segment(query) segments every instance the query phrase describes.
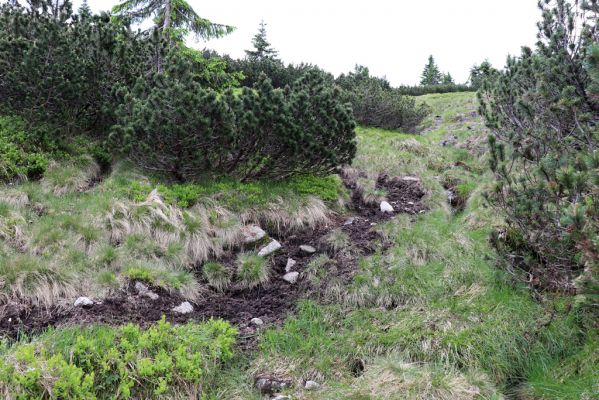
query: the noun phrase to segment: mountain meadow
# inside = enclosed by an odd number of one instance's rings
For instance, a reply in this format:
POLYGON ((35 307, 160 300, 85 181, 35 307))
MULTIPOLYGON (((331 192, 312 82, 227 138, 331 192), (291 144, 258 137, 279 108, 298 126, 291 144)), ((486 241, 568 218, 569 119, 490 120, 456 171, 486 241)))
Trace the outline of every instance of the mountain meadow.
POLYGON ((269 41, 267 24, 263 22, 242 59, 190 45, 190 37, 205 41, 230 35, 236 28, 204 19, 185 0, 122 0, 109 11, 95 13, 85 1, 77 8, 68 0, 0 1, 0 398, 8 400, 210 399, 495 400, 599 399, 599 1, 556 0, 539 2, 538 43, 496 67, 486 60, 470 68, 468 82, 459 83, 430 56, 417 86, 394 86, 362 64, 337 77, 315 64, 286 64, 269 41))

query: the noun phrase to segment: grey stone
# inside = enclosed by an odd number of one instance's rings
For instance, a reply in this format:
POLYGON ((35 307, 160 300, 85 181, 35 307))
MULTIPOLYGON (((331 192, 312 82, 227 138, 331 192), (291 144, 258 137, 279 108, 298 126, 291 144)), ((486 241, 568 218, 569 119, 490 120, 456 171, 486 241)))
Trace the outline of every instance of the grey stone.
POLYGON ((288 396, 282 395, 278 395, 272 398, 274 399, 271 400, 290 400, 292 399, 288 396))
POLYGON ((291 272, 293 268, 297 263, 296 261, 291 258, 288 258, 287 263, 285 269, 285 270, 287 273, 291 272))
POLYGON ((244 239, 244 244, 249 244, 257 242, 266 237, 267 233, 260 227, 256 225, 248 225, 242 228, 242 232, 244 239))
POLYGON ((289 272, 283 276, 283 279, 287 282, 291 284, 295 284, 297 281, 299 277, 299 272, 289 272))
POLYGON ((139 295, 147 297, 151 299, 152 300, 157 300, 159 297, 159 295, 150 290, 149 290, 148 286, 138 281, 135 285, 135 289, 136 289, 139 295))
POLYGON ((380 208, 381 212, 386 213, 392 213, 394 212, 394 208, 386 201, 382 201, 380 205, 380 208))
POLYGON ((353 217, 350 218, 344 222, 344 226, 348 226, 353 224, 355 222, 355 218, 353 217))
POLYGON ((89 307, 93 305, 94 303, 92 300, 87 297, 80 297, 74 302, 74 306, 77 307, 89 307))
POLYGON ((420 179, 416 177, 406 176, 407 177, 402 177, 401 180, 406 181, 416 182, 420 182, 420 179))
POLYGON ((261 249, 258 254, 259 256, 264 257, 269 255, 273 253, 282 248, 282 245, 276 240, 272 240, 269 244, 261 249))
POLYGON ((301 245, 299 249, 306 253, 312 254, 316 253, 316 249, 312 246, 308 245, 301 245))
POLYGON ((172 311, 176 313, 183 314, 188 314, 194 311, 193 307, 189 302, 185 301, 178 306, 173 308, 172 311))
POLYGON ((257 379, 255 384, 257 389, 264 394, 271 394, 278 391, 282 390, 290 386, 290 382, 285 380, 280 379, 271 377, 261 377, 257 379))
POLYGON ((304 386, 305 390, 316 390, 320 388, 320 384, 314 381, 310 380, 308 382, 307 380, 304 386))
POLYGON ((262 319, 258 318, 254 318, 250 321, 253 325, 260 326, 264 325, 264 323, 262 319))

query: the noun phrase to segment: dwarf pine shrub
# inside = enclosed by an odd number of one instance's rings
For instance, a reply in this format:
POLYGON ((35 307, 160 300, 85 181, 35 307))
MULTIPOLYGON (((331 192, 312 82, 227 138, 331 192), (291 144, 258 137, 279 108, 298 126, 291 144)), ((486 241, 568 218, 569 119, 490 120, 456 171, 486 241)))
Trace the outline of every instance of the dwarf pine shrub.
POLYGON ((491 166, 497 181, 495 189, 489 196, 492 203, 506 214, 509 227, 506 234, 495 238, 495 243, 518 260, 527 269, 541 266, 562 277, 585 270, 596 288, 597 267, 599 263, 599 132, 597 124, 599 120, 599 99, 597 90, 599 59, 597 24, 599 13, 599 6, 596 0, 585 2, 559 0, 554 3, 539 3, 543 13, 537 49, 525 48, 519 58, 509 58, 505 70, 488 79, 479 93, 482 113, 493 132, 489 139, 491 150, 491 166))
POLYGON ((321 74, 312 71, 296 82, 293 87, 285 90, 274 89, 266 76, 252 89, 246 88, 239 94, 231 90, 221 93, 204 88, 195 81, 185 60, 173 53, 167 71, 155 74, 149 79, 140 78, 132 90, 122 87, 119 91, 121 105, 118 111, 118 124, 114 126, 111 138, 116 148, 137 164, 148 169, 169 174, 180 181, 196 180, 206 176, 233 176, 242 180, 261 178, 280 179, 306 173, 324 175, 335 171, 339 166, 350 163, 356 152, 354 125, 350 110, 340 102, 337 89, 327 84, 321 74))

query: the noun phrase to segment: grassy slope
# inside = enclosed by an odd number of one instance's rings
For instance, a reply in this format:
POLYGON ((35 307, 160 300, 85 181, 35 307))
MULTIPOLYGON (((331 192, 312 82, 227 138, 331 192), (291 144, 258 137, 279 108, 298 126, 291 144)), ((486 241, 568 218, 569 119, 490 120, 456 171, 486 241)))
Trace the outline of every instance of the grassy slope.
MULTIPOLYGON (((251 373, 277 373, 298 382, 313 379, 323 383, 322 389, 315 393, 290 390, 294 398, 317 399, 448 399, 501 398, 506 395, 524 398, 571 399, 591 398, 596 390, 597 342, 591 335, 587 340, 580 331, 572 314, 566 311, 571 299, 561 298, 546 299, 543 304, 533 300, 528 290, 512 283, 509 276, 495 268, 494 254, 487 241, 490 229, 502 221, 483 205, 482 192, 489 183, 484 156, 476 156, 464 149, 439 146, 438 142, 450 132, 462 139, 485 135, 484 128, 469 114, 477 109, 474 94, 429 95, 424 98, 433 108, 428 131, 422 138, 374 129, 359 129, 359 153, 354 166, 375 176, 382 171, 395 175, 420 175, 429 191, 430 211, 413 221, 407 217, 400 217, 380 227, 395 244, 389 252, 363 261, 361 270, 338 304, 321 305, 311 301, 303 302, 297 314, 289 318, 284 327, 266 331, 261 336, 259 355, 249 361, 251 373), (442 182, 457 182, 469 198, 464 212, 455 214, 448 206, 442 182), (585 359, 577 377, 573 367, 577 356, 585 359), (365 372, 356 378, 356 366, 364 363, 365 372), (557 374, 565 384, 550 384, 557 374), (559 361, 569 357, 569 365, 559 361)), ((223 389, 229 398, 257 398, 244 374, 236 370, 223 379, 235 383, 223 389)))
MULTIPOLYGON (((571 399, 592 398, 598 348, 596 336, 584 336, 577 325, 575 315, 567 312, 571 298, 552 298, 540 303, 532 299, 526 288, 513 284, 508 275, 495 268, 495 256, 486 239, 491 228, 502 223, 499 217, 485 207, 481 194, 490 181, 483 156, 485 129, 470 113, 477 108, 473 93, 422 96, 434 108, 423 137, 373 129, 359 129, 359 153, 354 166, 374 178, 380 173, 420 176, 429 192, 427 199, 430 210, 415 219, 402 215, 378 228, 394 243, 390 251, 364 259, 352 284, 325 305, 306 299, 282 327, 266 329, 259 336, 259 350, 239 355, 218 374, 210 390, 214 398, 259 399, 252 382, 255 374, 266 373, 287 377, 298 384, 288 392, 293 398, 316 399, 491 399, 515 394, 522 398, 571 399), (455 213, 447 203, 444 185, 454 187, 467 201, 463 212, 455 213), (467 142, 472 150, 455 147, 441 147, 438 141, 453 133, 462 142, 467 142), (301 383, 308 378, 323 384, 317 392, 301 391, 301 383)), ((4 227, 10 240, 23 242, 26 256, 0 241, 0 269, 5 295, 16 287, 40 302, 54 303, 57 298, 72 298, 85 290, 98 295, 119 283, 139 258, 151 262, 143 264, 162 285, 192 291, 197 285, 194 276, 178 266, 185 255, 181 246, 155 243, 135 234, 117 249, 111 245, 112 228, 107 227, 104 218, 119 201, 131 208, 134 201, 142 200, 153 186, 146 179, 121 167, 93 190, 79 195, 71 192, 87 169, 91 175, 94 168, 62 166, 52 170, 41 184, 31 183, 3 193, 5 202, 0 202, 0 236, 4 227), (19 204, 19 193, 27 193, 28 205, 19 204), (67 186, 66 194, 57 195, 56 190, 67 186), (24 228, 15 236, 16 226, 24 228)), ((237 187, 228 182, 181 188, 163 188, 167 199, 184 206, 189 198, 199 195, 226 206, 228 212, 207 216, 211 226, 223 230, 239 222, 248 206, 258 213, 265 209, 275 224, 287 216, 302 215, 312 186, 329 198, 335 184, 320 182, 298 182, 291 186, 237 187)), ((62 341, 60 331, 44 335, 40 341, 53 343, 62 341)), ((204 203, 190 210, 200 219, 204 203)), ((185 223, 175 229, 196 229, 195 224, 185 223)))

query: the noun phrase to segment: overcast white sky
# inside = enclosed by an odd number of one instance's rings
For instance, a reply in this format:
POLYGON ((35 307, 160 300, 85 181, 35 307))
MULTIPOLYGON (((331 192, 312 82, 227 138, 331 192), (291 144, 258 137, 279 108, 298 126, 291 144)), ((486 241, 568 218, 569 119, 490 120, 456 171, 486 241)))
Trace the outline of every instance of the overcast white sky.
MULTIPOLYGON (((351 70, 356 63, 368 66, 372 74, 387 77, 393 85, 418 83, 420 74, 430 54, 434 55, 442 71, 451 73, 458 82, 467 81, 470 66, 488 58, 494 66, 502 67, 508 54, 519 54, 521 45, 532 46, 536 40, 536 23, 540 18, 536 0, 188 0, 198 14, 215 22, 233 25, 238 29, 227 38, 193 44, 199 48, 208 47, 235 57, 243 57, 245 49, 251 48, 251 40, 262 18, 267 24, 269 40, 285 62, 308 62, 316 64, 336 75, 351 70)), ((110 9, 118 0, 87 0, 95 11, 110 9)), ((83 0, 74 0, 76 7, 83 0)))

